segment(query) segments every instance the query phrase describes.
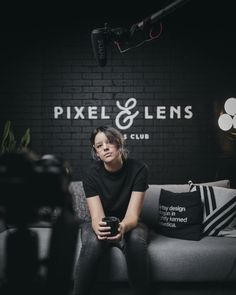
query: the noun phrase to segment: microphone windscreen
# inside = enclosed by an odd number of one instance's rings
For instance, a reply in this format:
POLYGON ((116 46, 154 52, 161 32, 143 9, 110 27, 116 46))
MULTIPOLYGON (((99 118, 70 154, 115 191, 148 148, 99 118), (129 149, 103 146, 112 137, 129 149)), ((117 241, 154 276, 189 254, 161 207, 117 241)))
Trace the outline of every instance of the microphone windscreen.
POLYGON ((106 36, 105 32, 103 28, 96 28, 98 29, 94 29, 91 34, 91 41, 94 55, 99 65, 100 66, 102 67, 106 65, 106 36))

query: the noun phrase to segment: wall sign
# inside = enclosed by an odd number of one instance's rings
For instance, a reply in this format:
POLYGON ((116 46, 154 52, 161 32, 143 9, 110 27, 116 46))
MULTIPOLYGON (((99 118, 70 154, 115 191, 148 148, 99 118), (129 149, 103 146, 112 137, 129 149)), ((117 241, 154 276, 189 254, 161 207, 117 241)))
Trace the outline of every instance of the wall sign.
MULTIPOLYGON (((137 100, 134 98, 129 98, 123 103, 117 100, 116 103, 117 112, 115 113, 115 117, 114 122, 117 128, 123 131, 126 131, 132 127, 134 123, 136 118, 141 118, 145 120, 150 120, 183 119, 188 120, 193 117, 192 105, 182 106, 178 105, 166 106, 142 106, 142 109, 138 108, 137 110, 137 100)), ((87 119, 90 120, 103 119, 101 120, 111 119, 111 114, 107 110, 106 106, 54 106, 53 111, 53 118, 56 120, 62 119, 75 120, 83 120, 87 119)), ((129 139, 145 140, 149 139, 149 134, 131 134, 129 139)))

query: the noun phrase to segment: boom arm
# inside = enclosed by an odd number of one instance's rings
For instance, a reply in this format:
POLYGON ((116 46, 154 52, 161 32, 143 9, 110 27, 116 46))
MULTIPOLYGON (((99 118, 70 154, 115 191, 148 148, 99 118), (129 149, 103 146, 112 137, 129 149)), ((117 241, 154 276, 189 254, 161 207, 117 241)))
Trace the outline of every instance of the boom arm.
MULTIPOLYGON (((91 39, 93 51, 95 57, 100 67, 106 66, 107 57, 106 59, 107 53, 106 49, 108 42, 113 41, 119 46, 119 42, 131 42, 134 36, 135 32, 146 27, 148 25, 149 27, 156 22, 159 21, 167 15, 172 12, 190 0, 177 0, 172 3, 150 16, 139 22, 131 26, 129 30, 121 27, 112 29, 106 24, 103 28, 99 28, 95 29, 91 32, 91 39)), ((140 43, 141 44, 144 42, 140 43)))

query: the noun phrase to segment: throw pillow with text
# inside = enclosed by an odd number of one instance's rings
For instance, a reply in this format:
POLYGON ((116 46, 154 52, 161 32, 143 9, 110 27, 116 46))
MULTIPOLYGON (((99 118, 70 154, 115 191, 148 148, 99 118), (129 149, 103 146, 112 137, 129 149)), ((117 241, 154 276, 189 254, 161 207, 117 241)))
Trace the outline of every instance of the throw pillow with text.
POLYGON ((177 193, 169 191, 162 189, 161 191, 159 203, 159 220, 158 231, 162 234, 167 236, 181 239, 192 240, 200 240, 202 231, 202 223, 203 211, 200 193, 197 191, 193 192, 189 192, 177 193))

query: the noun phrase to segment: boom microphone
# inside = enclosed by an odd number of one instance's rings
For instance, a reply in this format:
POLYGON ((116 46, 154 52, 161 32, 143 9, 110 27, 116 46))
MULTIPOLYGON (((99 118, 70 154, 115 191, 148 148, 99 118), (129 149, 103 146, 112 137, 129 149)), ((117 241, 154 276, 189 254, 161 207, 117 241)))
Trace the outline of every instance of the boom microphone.
POLYGON ((106 65, 107 57, 106 59, 107 53, 106 51, 107 33, 105 28, 96 28, 98 29, 94 29, 91 34, 91 39, 93 51, 95 57, 99 65, 99 66, 103 67, 106 65))
POLYGON ((106 65, 107 57, 107 43, 110 41, 114 41, 121 53, 133 48, 137 47, 141 45, 145 42, 155 39, 160 35, 160 33, 154 37, 152 35, 151 27, 155 22, 159 21, 167 15, 173 12, 177 8, 189 1, 190 0, 175 0, 170 4, 154 14, 146 18, 140 22, 132 25, 130 29, 123 28, 121 27, 113 29, 106 25, 102 28, 94 29, 91 33, 91 39, 93 51, 95 57, 100 67, 104 67, 106 65), (121 51, 121 47, 120 44, 129 43, 133 39, 136 32, 140 30, 143 30, 149 28, 149 39, 141 42, 130 47, 125 50, 121 51))
POLYGON ((91 39, 93 51, 95 57, 99 65, 99 66, 103 67, 106 65, 107 57, 107 46, 108 42, 112 41, 121 42, 126 42, 131 39, 130 38, 130 31, 127 29, 120 27, 112 29, 106 24, 103 28, 97 28, 92 31, 91 35, 91 39))

